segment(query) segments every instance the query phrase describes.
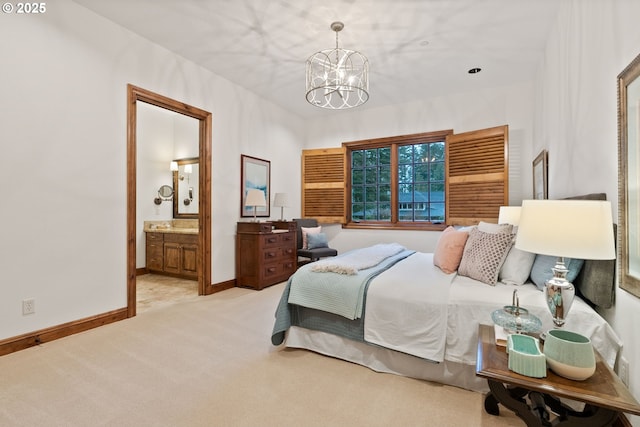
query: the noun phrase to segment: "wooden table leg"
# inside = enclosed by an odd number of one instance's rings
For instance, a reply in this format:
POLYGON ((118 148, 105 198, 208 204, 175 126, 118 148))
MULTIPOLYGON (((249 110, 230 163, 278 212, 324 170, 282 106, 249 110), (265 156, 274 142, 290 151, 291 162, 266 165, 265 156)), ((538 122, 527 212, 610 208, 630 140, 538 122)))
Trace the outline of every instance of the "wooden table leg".
POLYGON ((516 387, 508 388, 503 383, 492 380, 488 380, 490 391, 485 397, 484 406, 486 412, 492 415, 499 415, 498 402, 512 411, 530 427, 605 427, 613 424, 620 412, 587 404, 582 412, 574 411, 564 405, 555 397, 537 392, 530 392, 524 388, 516 387), (557 415, 554 419, 550 421, 550 410, 557 415), (522 397, 529 395, 530 406, 522 397))
MULTIPOLYGON (((504 384, 493 380, 488 380, 488 384, 492 395, 498 402, 514 412, 517 416, 523 420, 528 427, 537 427, 546 426, 542 422, 531 410, 528 404, 521 399, 514 397, 513 391, 517 395, 521 396, 521 389, 507 389, 504 384)), ((485 408, 487 400, 488 395, 485 399, 485 408)))

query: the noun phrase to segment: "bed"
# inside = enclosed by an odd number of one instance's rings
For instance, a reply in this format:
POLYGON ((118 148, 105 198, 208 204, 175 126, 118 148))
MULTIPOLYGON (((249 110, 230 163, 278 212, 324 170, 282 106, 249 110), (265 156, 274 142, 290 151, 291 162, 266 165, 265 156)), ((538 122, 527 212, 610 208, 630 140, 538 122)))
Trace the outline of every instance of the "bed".
MULTIPOLYGON (((365 366, 377 371, 432 381, 481 392, 489 391, 486 381, 475 376, 478 326, 482 324, 493 325, 491 313, 505 305, 509 305, 516 290, 520 304, 542 320, 542 331, 553 328, 553 324, 541 290, 531 281, 529 271, 523 284, 497 281, 491 284, 460 273, 460 267, 453 271, 443 269, 437 259, 440 253, 438 249, 433 253, 416 252, 396 244, 380 245, 348 252, 337 257, 302 266, 288 281, 279 303, 271 340, 275 346, 305 349, 365 366), (355 258, 371 260, 376 248, 393 245, 392 253, 374 267, 365 265, 350 275, 335 269, 344 266, 355 258), (339 282, 346 280, 357 290, 346 296, 336 290, 339 282), (354 276, 362 276, 359 285, 355 285, 354 276), (308 296, 302 290, 305 286, 312 291, 308 296)), ((564 328, 588 336, 597 350, 611 367, 615 365, 622 343, 610 326, 593 308, 594 303, 582 295, 576 297, 564 328)), ((592 283, 595 276, 601 283, 603 276, 613 280, 608 270, 612 265, 592 265, 587 260, 574 281, 579 293, 583 283, 592 283)), ((505 266, 513 248, 509 245, 499 267, 505 266)))

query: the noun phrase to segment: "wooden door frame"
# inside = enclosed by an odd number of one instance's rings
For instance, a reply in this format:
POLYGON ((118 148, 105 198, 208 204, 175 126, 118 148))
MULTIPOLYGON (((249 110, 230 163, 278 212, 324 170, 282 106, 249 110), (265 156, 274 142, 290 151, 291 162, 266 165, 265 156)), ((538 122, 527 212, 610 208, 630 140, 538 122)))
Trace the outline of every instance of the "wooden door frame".
POLYGON ((207 295, 213 293, 214 289, 211 282, 212 273, 211 266, 211 163, 212 117, 211 113, 144 89, 128 84, 127 89, 127 317, 132 317, 136 315, 136 226, 137 140, 137 102, 140 101, 195 118, 199 121, 199 157, 200 161, 199 178, 199 232, 198 236, 199 254, 197 261, 198 275, 198 295, 207 295))

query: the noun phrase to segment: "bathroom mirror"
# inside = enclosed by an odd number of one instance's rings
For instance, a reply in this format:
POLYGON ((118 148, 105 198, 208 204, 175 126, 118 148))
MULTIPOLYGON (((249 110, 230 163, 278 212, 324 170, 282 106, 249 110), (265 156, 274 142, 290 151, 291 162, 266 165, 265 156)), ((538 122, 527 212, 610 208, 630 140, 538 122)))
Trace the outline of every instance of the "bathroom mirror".
POLYGON ((640 298, 640 54, 622 72, 618 77, 618 109, 619 193, 619 222, 618 229, 620 234, 619 273, 621 288, 640 298))
POLYGON ((172 187, 168 185, 162 185, 158 190, 158 195, 154 200, 155 205, 159 205, 163 202, 161 201, 170 200, 174 192, 172 187))
POLYGON ((173 172, 173 188, 176 190, 173 198, 173 218, 198 218, 199 172, 199 158, 194 158, 174 159, 178 166, 178 170, 173 172))

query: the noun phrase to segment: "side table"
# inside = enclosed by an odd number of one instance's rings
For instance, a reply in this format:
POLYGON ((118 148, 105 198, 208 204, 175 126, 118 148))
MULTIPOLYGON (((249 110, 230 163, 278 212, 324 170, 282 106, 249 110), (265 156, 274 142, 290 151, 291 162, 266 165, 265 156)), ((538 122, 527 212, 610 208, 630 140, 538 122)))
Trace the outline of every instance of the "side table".
POLYGON ((499 415, 498 402, 511 410, 530 427, 537 426, 607 426, 614 422, 622 411, 640 416, 640 405, 618 377, 603 360, 596 350, 596 373, 586 381, 574 381, 557 375, 549 369, 546 378, 534 378, 518 374, 508 369, 508 356, 504 347, 495 345, 494 326, 480 325, 479 330, 476 375, 487 379, 490 391, 485 397, 484 407, 486 412, 493 415, 499 415), (584 410, 576 411, 563 404, 559 398, 565 398, 585 403, 584 410))

